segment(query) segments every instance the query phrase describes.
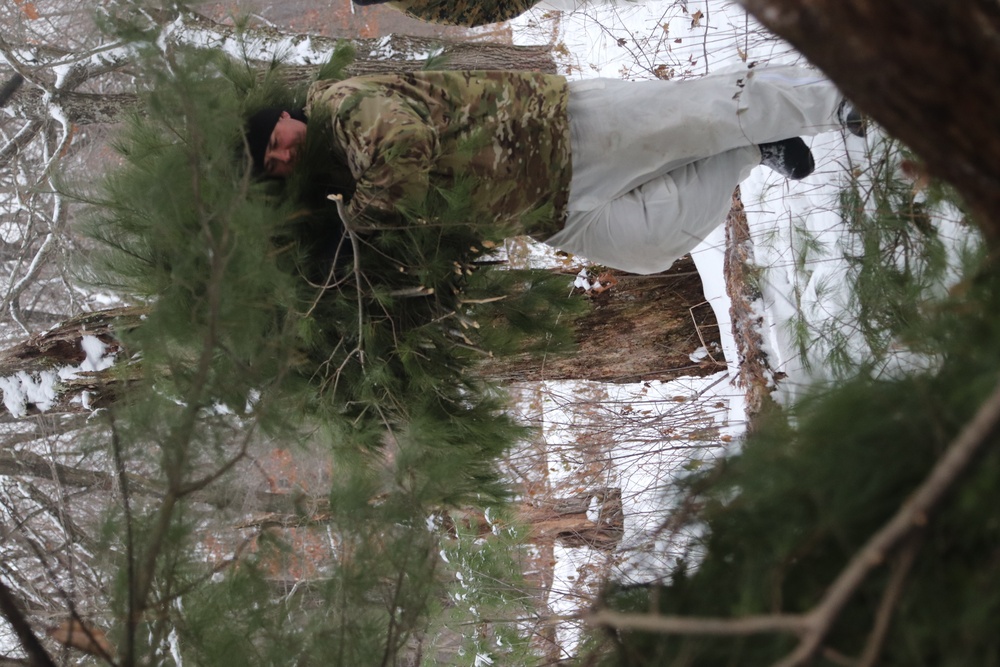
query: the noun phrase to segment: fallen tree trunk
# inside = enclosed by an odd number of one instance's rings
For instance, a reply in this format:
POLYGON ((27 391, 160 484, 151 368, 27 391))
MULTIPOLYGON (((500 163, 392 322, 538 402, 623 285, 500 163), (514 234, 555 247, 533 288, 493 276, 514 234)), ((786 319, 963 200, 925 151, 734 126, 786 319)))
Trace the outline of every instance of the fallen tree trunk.
MULTIPOLYGON (((692 362, 689 355, 705 343, 718 340, 718 327, 711 307, 705 302, 699 277, 690 258, 676 263, 669 272, 652 276, 619 275, 612 288, 591 297, 592 311, 575 322, 578 352, 568 355, 490 361, 479 368, 484 377, 503 382, 573 379, 603 382, 633 382, 651 380, 669 380, 681 376, 704 376, 726 368, 720 353, 701 362, 692 362)), ((7 416, 16 418, 43 413, 52 414, 83 413, 112 404, 121 395, 122 385, 140 376, 141 366, 122 345, 118 333, 138 326, 145 311, 142 307, 124 307, 77 316, 0 353, 0 386, 7 416), (90 370, 96 360, 89 358, 99 346, 101 357, 114 357, 114 364, 101 370, 90 370)))

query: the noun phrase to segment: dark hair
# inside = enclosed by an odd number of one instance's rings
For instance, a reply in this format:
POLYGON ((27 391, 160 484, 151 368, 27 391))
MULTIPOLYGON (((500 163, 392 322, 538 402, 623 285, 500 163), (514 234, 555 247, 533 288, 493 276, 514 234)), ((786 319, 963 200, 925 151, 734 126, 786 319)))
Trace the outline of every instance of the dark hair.
POLYGON ((249 148, 253 164, 254 173, 259 176, 264 174, 264 158, 273 131, 282 113, 286 112, 294 119, 306 123, 309 121, 302 110, 296 110, 279 107, 270 107, 259 110, 249 117, 246 124, 245 138, 249 148))

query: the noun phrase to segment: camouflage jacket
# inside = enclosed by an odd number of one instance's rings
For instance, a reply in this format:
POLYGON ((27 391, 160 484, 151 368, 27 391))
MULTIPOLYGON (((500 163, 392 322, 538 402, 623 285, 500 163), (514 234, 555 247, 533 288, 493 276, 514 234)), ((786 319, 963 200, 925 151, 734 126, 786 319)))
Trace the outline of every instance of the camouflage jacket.
POLYGON ((394 0, 390 5, 417 19, 438 23, 474 27, 508 20, 523 13, 535 5, 540 0, 394 0))
POLYGON ((334 154, 346 162, 357 185, 347 211, 352 220, 376 224, 403 211, 421 211, 432 189, 447 191, 458 179, 471 178, 470 218, 512 225, 512 231, 546 238, 563 228, 571 173, 569 128, 566 110, 568 88, 562 76, 495 71, 469 72, 423 72, 362 76, 338 82, 318 82, 310 88, 307 105, 310 114, 328 110, 333 132, 334 154))

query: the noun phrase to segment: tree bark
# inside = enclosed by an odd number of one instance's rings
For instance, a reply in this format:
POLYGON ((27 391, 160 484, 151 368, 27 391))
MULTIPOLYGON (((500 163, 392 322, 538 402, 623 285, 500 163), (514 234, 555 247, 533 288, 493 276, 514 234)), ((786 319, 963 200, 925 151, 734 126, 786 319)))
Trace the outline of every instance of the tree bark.
POLYGON ((865 112, 893 135, 907 144, 925 163, 929 174, 951 183, 962 196, 993 251, 1000 249, 1000 96, 1000 4, 993 0, 920 0, 741 0, 745 7, 768 28, 791 43, 824 72, 865 112))
POLYGON ((575 354, 542 358, 526 357, 504 360, 492 360, 480 369, 485 377, 507 382, 519 382, 574 379, 614 383, 624 383, 657 380, 667 381, 683 376, 704 376, 726 369, 721 351, 702 362, 693 362, 690 357, 692 352, 711 341, 718 341, 718 325, 712 308, 705 300, 700 277, 690 256, 676 262, 667 272, 650 276, 615 274, 617 284, 592 298, 593 310, 575 323, 578 348, 575 354))
POLYGON ((571 498, 559 498, 541 505, 523 503, 517 518, 530 527, 530 539, 536 542, 551 540, 570 548, 588 547, 610 551, 617 547, 624 533, 624 512, 620 488, 601 488, 582 492, 571 498))
POLYGON ((13 394, 18 383, 23 385, 44 373, 53 373, 62 368, 80 366, 87 356, 82 343, 84 336, 92 336, 105 345, 105 355, 115 355, 124 351, 115 333, 139 324, 143 310, 139 308, 116 308, 77 316, 0 353, 0 378, 4 378, 4 415, 18 417, 45 412, 51 414, 81 413, 108 405, 115 400, 118 388, 128 380, 125 363, 119 362, 104 371, 79 371, 74 378, 60 380, 56 386, 54 398, 45 406, 30 402, 21 405, 13 394), (82 400, 85 391, 89 395, 86 402, 82 400))
MULTIPOLYGON (((458 41, 398 34, 375 38, 360 38, 349 40, 357 53, 358 61, 364 63, 384 63, 414 62, 421 66, 431 54, 443 59, 443 67, 447 69, 503 69, 512 70, 527 69, 555 73, 555 66, 549 46, 517 46, 479 42, 458 41)), ((159 24, 164 25, 180 20, 185 29, 201 31, 200 43, 216 48, 237 46, 240 42, 251 44, 254 51, 266 54, 261 61, 306 44, 308 52, 316 55, 318 63, 338 45, 341 39, 312 34, 292 34, 264 25, 258 25, 238 31, 236 27, 214 21, 195 12, 153 11, 150 15, 156 17, 159 24)), ((350 74, 375 73, 367 70, 349 71, 350 74)), ((395 68, 380 71, 399 71, 395 68)), ((175 36, 183 31, 172 31, 175 36)))
MULTIPOLYGON (((438 60, 435 68, 453 70, 505 69, 555 73, 556 66, 549 46, 528 46, 475 42, 459 42, 402 35, 391 35, 383 38, 350 40, 357 53, 357 58, 346 70, 350 76, 421 70, 431 56, 438 60)), ((210 48, 235 49, 242 42, 253 44, 262 70, 270 65, 270 57, 304 45, 308 47, 305 59, 315 64, 291 64, 286 71, 290 84, 308 80, 342 40, 315 35, 291 35, 266 26, 251 28, 240 34, 234 26, 218 23, 198 14, 150 11, 161 25, 171 25, 178 18, 182 27, 168 31, 170 41, 179 42, 197 36, 198 41, 210 48)), ((89 65, 80 65, 74 69, 74 82, 54 92, 29 84, 11 94, 8 104, 17 115, 29 119, 40 120, 50 118, 50 104, 56 104, 69 122, 77 125, 116 122, 127 112, 137 108, 138 98, 134 92, 104 93, 98 94, 73 91, 75 86, 108 73, 109 65, 102 63, 91 71, 89 65)), ((37 79, 52 85, 53 76, 36 71, 37 79)), ((127 63, 119 62, 114 67, 122 67, 127 63)), ((1 73, 0 80, 8 77, 7 73, 1 73)))
MULTIPOLYGON (((506 382, 570 379, 617 383, 672 379, 682 376, 704 376, 726 368, 721 353, 705 361, 691 362, 690 353, 710 340, 718 341, 718 326, 711 306, 705 302, 699 277, 691 259, 686 257, 665 273, 652 276, 619 275, 617 285, 591 298, 593 309, 575 323, 579 351, 571 355, 495 360, 479 368, 485 377, 506 382)), ((119 394, 122 385, 141 372, 137 363, 130 362, 115 333, 139 325, 144 309, 132 307, 100 311, 73 318, 0 353, 0 377, 15 383, 66 367, 77 367, 87 358, 82 345, 83 336, 93 336, 106 346, 105 355, 117 354, 116 364, 103 371, 79 372, 75 378, 59 381, 56 395, 49 405, 26 404, 21 411, 11 409, 13 397, 5 396, 3 412, 16 417, 44 412, 48 414, 80 413, 111 404, 119 394)))

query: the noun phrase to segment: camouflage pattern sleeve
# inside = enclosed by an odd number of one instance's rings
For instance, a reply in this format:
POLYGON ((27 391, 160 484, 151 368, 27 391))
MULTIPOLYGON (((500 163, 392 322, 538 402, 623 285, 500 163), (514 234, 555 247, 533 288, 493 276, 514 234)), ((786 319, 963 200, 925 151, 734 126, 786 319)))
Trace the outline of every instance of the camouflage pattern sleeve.
POLYGON ((535 5, 540 0, 394 0, 390 5, 417 19, 437 23, 473 27, 505 21, 520 15, 535 5))
POLYGON ((438 153, 438 132, 414 106, 413 100, 405 99, 382 87, 359 84, 345 93, 346 86, 341 86, 342 101, 333 119, 334 132, 339 142, 346 150, 348 166, 357 183, 357 188, 349 208, 352 217, 376 222, 404 211, 419 207, 426 197, 429 185, 429 173, 438 153))
POLYGON ((533 73, 494 71, 422 71, 357 77, 333 84, 315 83, 309 94, 309 110, 314 116, 328 118, 332 132, 331 158, 345 163, 358 186, 348 205, 348 214, 371 227, 394 225, 427 213, 428 194, 451 192, 473 182, 466 213, 470 223, 487 220, 510 226, 512 233, 527 233, 547 237, 559 231, 565 221, 571 173, 570 136, 567 112, 568 88, 562 77, 533 73))

